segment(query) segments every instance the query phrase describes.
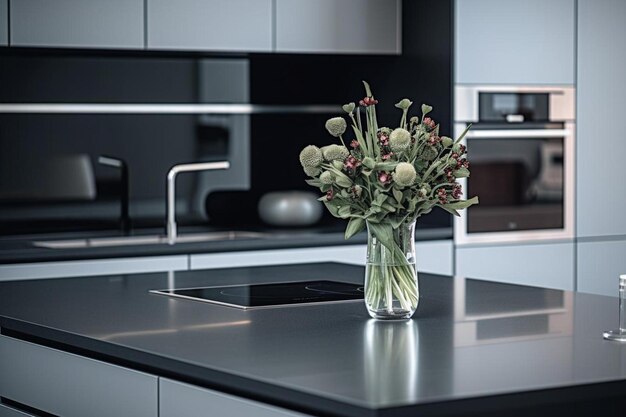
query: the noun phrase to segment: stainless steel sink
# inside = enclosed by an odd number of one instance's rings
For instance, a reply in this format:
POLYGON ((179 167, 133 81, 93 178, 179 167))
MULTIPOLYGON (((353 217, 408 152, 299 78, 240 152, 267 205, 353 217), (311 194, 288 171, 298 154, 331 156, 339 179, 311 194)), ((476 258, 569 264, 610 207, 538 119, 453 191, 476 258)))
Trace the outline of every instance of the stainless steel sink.
MULTIPOLYGON (((102 237, 98 238, 55 240, 37 241, 33 242, 34 246, 53 249, 73 249, 93 247, 129 246, 136 245, 165 245, 169 243, 166 235, 145 235, 140 236, 102 237)), ((217 241, 260 239, 269 237, 271 235, 266 233, 239 231, 221 231, 219 232, 213 232, 193 234, 187 234, 176 237, 176 243, 187 243, 217 241)))

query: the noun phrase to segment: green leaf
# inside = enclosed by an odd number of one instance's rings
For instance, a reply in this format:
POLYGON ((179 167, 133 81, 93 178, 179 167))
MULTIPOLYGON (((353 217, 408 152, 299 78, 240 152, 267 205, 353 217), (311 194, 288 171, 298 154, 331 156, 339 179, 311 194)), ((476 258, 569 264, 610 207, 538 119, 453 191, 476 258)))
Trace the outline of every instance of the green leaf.
POLYGON ((422 104, 421 108, 422 112, 422 117, 424 117, 429 113, 432 111, 433 107, 429 105, 425 104, 422 104))
POLYGON ((473 124, 469 124, 459 137, 455 140, 454 145, 455 145, 461 142, 461 141, 466 135, 470 129, 472 125, 473 124))
POLYGON ((366 81, 362 81, 364 85, 366 92, 366 96, 368 97, 372 97, 372 94, 370 86, 366 81))
POLYGON ((350 206, 348 205, 344 205, 340 207, 339 208, 337 212, 339 216, 339 217, 344 218, 344 219, 349 217, 350 213, 350 206))
POLYGON ((392 228, 389 223, 374 223, 370 221, 369 228, 372 233, 384 246, 390 250, 393 250, 393 237, 392 228))
POLYGON ((388 203, 383 203, 381 206, 381 208, 391 213, 392 213, 396 212, 396 208, 392 205, 388 203))
POLYGON ((479 202, 478 197, 476 196, 472 198, 467 200, 462 200, 445 204, 445 205, 440 206, 443 208, 444 206, 451 209, 456 210, 461 210, 466 208, 472 205, 480 203, 479 202))
POLYGON ((461 167, 453 172, 453 175, 457 178, 463 178, 468 177, 470 176, 470 172, 467 168, 461 167))
POLYGON ((454 209, 447 207, 450 204, 443 204, 445 205, 437 204, 437 206, 441 208, 451 214, 456 215, 454 216, 460 217, 460 215, 458 211, 454 209))
POLYGON ((386 201, 387 197, 387 195, 383 193, 379 193, 372 202, 372 205, 380 207, 386 201))
POLYGON ((347 176, 342 174, 343 175, 337 175, 335 180, 336 184, 340 186, 341 187, 347 188, 352 186, 352 180, 348 177, 347 176))
POLYGON ((342 108, 346 113, 351 114, 355 108, 355 104, 354 102, 350 102, 350 103, 343 105, 342 108))
POLYGON ((395 169, 398 164, 398 162, 378 162, 380 163, 376 163, 375 168, 376 170, 387 171, 391 171, 395 170, 395 169))
POLYGON ((403 193, 399 190, 395 189, 393 189, 393 195, 397 202, 400 203, 401 203, 403 197, 403 193))
MULTIPOLYGON (((328 210, 334 217, 341 218, 341 217, 338 212, 339 209, 337 205, 333 204, 332 201, 326 201, 319 199, 324 202, 325 205, 328 210)), ((325 195, 322 199, 326 199, 325 195)))
POLYGON ((363 230, 365 226, 365 221, 361 218, 354 217, 350 219, 346 228, 345 234, 344 236, 346 240, 363 230))
POLYGON ((399 216, 390 216, 390 222, 393 228, 396 229, 405 221, 409 214, 407 212, 407 214, 401 217, 399 216))
POLYGON ((376 165, 376 164, 375 160, 369 157, 365 157, 362 161, 362 164, 366 167, 370 169, 374 169, 376 165))
POLYGON ((399 108, 403 110, 406 110, 414 103, 409 100, 410 99, 405 98, 396 103, 394 107, 399 108))
POLYGON ((358 142, 365 155, 369 155, 370 154, 369 149, 361 131, 355 126, 352 126, 354 132, 358 142))
POLYGON ((316 187, 321 187, 322 184, 320 180, 316 178, 314 179, 306 179, 305 181, 308 185, 316 187))

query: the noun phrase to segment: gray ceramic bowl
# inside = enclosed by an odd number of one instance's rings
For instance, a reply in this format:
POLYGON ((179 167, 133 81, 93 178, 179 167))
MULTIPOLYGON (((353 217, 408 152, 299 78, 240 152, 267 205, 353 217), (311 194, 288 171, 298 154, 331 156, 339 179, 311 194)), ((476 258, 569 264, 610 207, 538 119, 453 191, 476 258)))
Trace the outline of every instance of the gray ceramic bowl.
POLYGON ((263 195, 258 204, 259 217, 267 224, 277 226, 309 226, 315 224, 321 219, 323 212, 322 202, 317 201, 317 195, 311 192, 297 191, 282 191, 278 192, 271 192, 263 195))

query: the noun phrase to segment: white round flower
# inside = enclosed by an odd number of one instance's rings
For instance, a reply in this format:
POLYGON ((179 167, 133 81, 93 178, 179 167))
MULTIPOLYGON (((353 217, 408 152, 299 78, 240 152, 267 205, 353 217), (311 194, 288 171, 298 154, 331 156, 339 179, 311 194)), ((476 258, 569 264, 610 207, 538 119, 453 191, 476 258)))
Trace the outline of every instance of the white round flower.
POLYGON ((323 171, 319 178, 321 182, 321 183, 331 185, 329 184, 333 184, 335 181, 335 176, 329 171, 323 171))
POLYGON ((328 119, 325 126, 327 130, 332 136, 337 137, 341 135, 346 131, 347 125, 345 120, 341 117, 333 117, 335 118, 328 119))
POLYGON ((405 129, 401 128, 397 128, 390 133, 389 140, 389 145, 392 151, 396 153, 404 152, 410 147, 411 143, 411 136, 410 132, 405 129))
POLYGON ((301 165, 305 168, 314 168, 319 166, 322 162, 323 157, 322 152, 318 147, 313 145, 309 145, 302 150, 299 157, 301 165))
POLYGON ((320 168, 316 167, 308 167, 304 166, 303 169, 306 174, 311 177, 315 177, 320 174, 321 170, 320 168))
POLYGON ((400 162, 396 167, 393 177, 394 180, 399 186, 404 187, 413 185, 417 177, 416 171, 412 164, 405 162, 400 162))
POLYGON ((343 161, 349 156, 349 152, 347 148, 343 146, 334 144, 330 145, 321 148, 324 159, 325 160, 330 162, 335 160, 339 161, 343 161))

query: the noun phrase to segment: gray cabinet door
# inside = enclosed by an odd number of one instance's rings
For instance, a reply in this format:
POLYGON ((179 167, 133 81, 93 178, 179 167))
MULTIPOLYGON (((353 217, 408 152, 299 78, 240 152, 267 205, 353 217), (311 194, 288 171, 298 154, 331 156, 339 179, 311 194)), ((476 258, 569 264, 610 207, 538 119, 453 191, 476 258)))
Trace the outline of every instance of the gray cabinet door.
POLYGON ((567 290, 574 290, 574 243, 545 243, 471 247, 459 247, 456 251, 456 267, 455 274, 469 278, 476 278, 494 281, 567 290))
POLYGON ((575 0, 456 0, 455 15, 455 82, 460 83, 485 84, 490 83, 519 84, 574 84, 575 48, 575 0))
POLYGON ((10 37, 12 46, 72 47, 87 48, 144 48, 143 0, 20 0, 10 2, 10 37))
POLYGON ((226 417, 241 417, 245 416, 264 417, 306 417, 305 415, 285 409, 276 407, 258 402, 179 382, 160 377, 159 386, 159 417, 195 417, 200 415, 226 417))
POLYGON ((8 0, 0 0, 0 46, 8 45, 8 0))
POLYGON ((395 0, 276 0, 276 51, 281 52, 396 54, 401 53, 401 1, 395 0))
POLYGON ((582 237, 595 236, 626 235, 626 195, 623 176, 624 157, 626 150, 622 122, 626 105, 626 84, 623 79, 626 66, 626 49, 623 44, 626 37, 626 26, 623 21, 626 16, 626 2, 622 0, 578 0, 578 25, 577 122, 577 236, 582 237))
POLYGON ((67 417, 107 417, 111 416, 150 417, 158 415, 158 378, 151 375, 53 349, 5 336, 0 336, 0 396, 10 399, 52 414, 67 417))
POLYGON ((35 415, 29 414, 4 405, 0 404, 0 417, 36 417, 35 415))
POLYGON ((138 257, 132 258, 117 258, 69 261, 25 263, 0 265, 0 281, 52 278, 60 278, 105 275, 110 275, 184 270, 188 269, 188 255, 172 255, 170 256, 138 257))
POLYGON ((626 274, 626 240, 623 241, 577 242, 577 269, 578 291, 611 296, 618 296, 618 285, 619 275, 626 274))
POLYGON ((147 47, 153 49, 237 51, 260 51, 269 52, 272 48, 272 0, 147 0, 147 47))

